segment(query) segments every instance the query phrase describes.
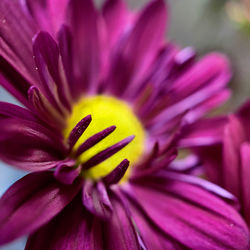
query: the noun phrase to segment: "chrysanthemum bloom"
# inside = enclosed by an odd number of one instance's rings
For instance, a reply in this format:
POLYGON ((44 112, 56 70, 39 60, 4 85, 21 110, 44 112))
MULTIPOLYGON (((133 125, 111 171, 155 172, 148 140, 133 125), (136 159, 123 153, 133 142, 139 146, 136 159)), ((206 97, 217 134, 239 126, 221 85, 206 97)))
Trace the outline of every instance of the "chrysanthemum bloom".
POLYGON ((210 54, 197 61, 192 49, 181 50, 172 44, 164 42, 166 7, 162 0, 153 1, 139 13, 131 13, 122 1, 116 0, 107 1, 102 9, 96 10, 91 0, 49 1, 35 1, 1 0, 0 5, 1 84, 15 96, 26 108, 4 103, 0 107, 0 155, 1 159, 19 168, 32 172, 11 186, 0 200, 0 244, 5 244, 23 235, 30 234, 26 249, 162 249, 247 249, 249 237, 247 227, 235 209, 225 202, 234 203, 234 198, 231 194, 208 182, 168 170, 168 165, 176 156, 175 145, 181 135, 179 128, 184 124, 191 124, 207 111, 223 102, 230 94, 225 88, 230 76, 227 60, 220 54, 210 54), (30 43, 33 36, 33 53, 30 43))
POLYGON ((250 203, 249 199, 250 195, 250 131, 250 101, 247 101, 236 113, 231 115, 226 118, 216 118, 224 121, 221 124, 220 128, 212 128, 210 132, 211 139, 217 137, 217 143, 200 147, 196 150, 204 164, 207 177, 212 181, 220 185, 231 192, 233 194, 239 199, 241 205, 240 209, 242 214, 249 226, 250 226, 250 203))

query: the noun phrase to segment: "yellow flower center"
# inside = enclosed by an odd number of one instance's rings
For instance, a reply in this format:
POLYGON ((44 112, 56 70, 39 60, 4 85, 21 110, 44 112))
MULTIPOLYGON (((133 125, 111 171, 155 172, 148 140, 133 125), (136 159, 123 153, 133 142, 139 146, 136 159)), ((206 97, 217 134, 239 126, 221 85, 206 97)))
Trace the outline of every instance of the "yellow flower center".
MULTIPOLYGON (((134 135, 136 138, 121 150, 109 158, 88 170, 83 170, 83 175, 87 178, 98 179, 110 173, 122 160, 127 159, 130 161, 130 166, 138 160, 144 150, 145 140, 145 132, 143 127, 130 106, 126 103, 113 97, 101 95, 88 97, 83 97, 79 102, 74 105, 72 112, 67 121, 67 127, 64 132, 65 137, 67 138, 74 127, 81 119, 88 115, 92 115, 92 121, 86 130, 79 139, 73 149, 76 150, 85 140, 108 127, 115 125, 117 129, 101 141, 80 155, 78 159, 82 164, 98 153, 124 139, 129 136, 134 135)), ((125 177, 128 175, 128 170, 125 177)))

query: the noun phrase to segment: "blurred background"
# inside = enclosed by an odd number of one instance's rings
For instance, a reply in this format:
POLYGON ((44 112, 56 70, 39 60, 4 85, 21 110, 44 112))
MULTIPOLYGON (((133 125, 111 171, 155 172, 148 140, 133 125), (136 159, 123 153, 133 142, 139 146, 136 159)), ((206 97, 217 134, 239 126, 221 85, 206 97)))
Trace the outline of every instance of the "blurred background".
MULTIPOLYGON (((225 53, 229 58, 232 64, 233 76, 230 86, 233 91, 232 98, 220 111, 223 112, 233 111, 248 98, 250 87, 250 27, 249 23, 250 17, 250 0, 168 0, 170 11, 168 30, 166 34, 167 39, 174 41, 182 47, 191 46, 197 50, 199 55, 202 55, 209 51, 219 51, 225 53)), ((27 173, 15 169, 0 162, 0 196, 14 182, 27 173)), ((23 250, 25 245, 25 238, 0 248, 0 250, 23 250)), ((0 100, 14 103, 18 102, 13 98, 0 87, 0 100)), ((126 0, 132 8, 138 8, 148 1, 146 0, 126 0)))

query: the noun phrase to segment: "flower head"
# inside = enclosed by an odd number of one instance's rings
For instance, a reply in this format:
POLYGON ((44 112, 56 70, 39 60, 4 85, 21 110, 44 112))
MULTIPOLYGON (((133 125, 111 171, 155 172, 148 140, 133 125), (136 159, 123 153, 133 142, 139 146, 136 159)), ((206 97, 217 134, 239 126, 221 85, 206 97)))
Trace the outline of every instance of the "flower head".
POLYGON ((32 233, 27 244, 27 249, 138 249, 142 248, 155 249, 188 248, 199 249, 248 247, 248 230, 235 209, 223 201, 234 202, 234 197, 211 183, 173 172, 167 166, 176 156, 176 145, 181 143, 183 126, 188 127, 208 111, 224 102, 231 93, 225 88, 231 74, 226 57, 214 52, 197 61, 192 48, 181 49, 169 42, 163 42, 167 13, 163 0, 152 0, 142 11, 135 13, 128 10, 124 2, 117 0, 107 0, 101 10, 97 10, 91 0, 47 1, 26 1, 23 6, 18 0, 11 2, 4 0, 0 3, 0 15, 5 24, 0 27, 2 38, 0 46, 1 58, 1 84, 27 108, 1 102, 0 111, 1 132, 0 137, 0 158, 15 166, 32 172, 14 184, 3 196, 0 201, 0 243, 4 244, 22 235, 32 233))
POLYGON ((219 129, 213 129, 213 134, 211 137, 217 136, 217 142, 201 147, 196 150, 204 165, 206 174, 210 180, 228 190, 238 198, 240 202, 240 210, 248 225, 250 225, 249 208, 250 210, 249 197, 249 184, 250 176, 249 165, 250 139, 249 126, 250 102, 248 101, 234 114, 232 114, 227 117, 220 117, 216 119, 224 120, 219 129))

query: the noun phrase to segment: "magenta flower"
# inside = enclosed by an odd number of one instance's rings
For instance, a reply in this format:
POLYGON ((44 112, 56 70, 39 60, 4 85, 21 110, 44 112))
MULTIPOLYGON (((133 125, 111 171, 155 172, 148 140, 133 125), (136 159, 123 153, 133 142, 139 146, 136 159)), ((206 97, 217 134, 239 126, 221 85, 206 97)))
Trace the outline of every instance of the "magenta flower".
POLYGON ((199 148, 197 151, 204 164, 206 174, 210 180, 218 184, 228 190, 238 198, 241 205, 240 210, 248 225, 250 225, 250 204, 249 200, 250 192, 250 170, 249 166, 250 148, 250 133, 249 129, 250 121, 250 102, 248 101, 234 114, 231 115, 226 118, 217 118, 225 121, 224 124, 219 130, 212 129, 214 138, 217 133, 217 143, 199 148))
POLYGON ((169 42, 164 42, 165 25, 167 13, 164 1, 160 0, 151 1, 140 13, 132 13, 121 0, 108 0, 99 11, 95 8, 91 0, 35 1, 1 0, 0 5, 0 25, 1 84, 27 108, 1 102, 0 111, 0 159, 17 167, 32 172, 12 185, 0 200, 0 244, 4 244, 24 235, 30 234, 26 249, 206 249, 247 249, 249 242, 248 228, 236 210, 234 196, 215 185, 201 179, 177 173, 167 168, 176 156, 176 145, 182 143, 182 128, 191 130, 193 123, 211 109, 218 106, 228 98, 229 92, 225 87, 230 77, 230 71, 226 57, 216 53, 210 54, 197 61, 193 49, 187 48, 182 50, 169 42))

